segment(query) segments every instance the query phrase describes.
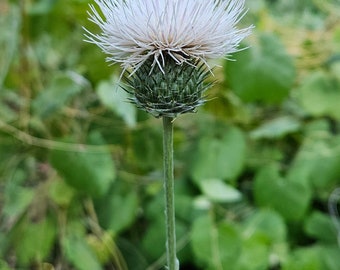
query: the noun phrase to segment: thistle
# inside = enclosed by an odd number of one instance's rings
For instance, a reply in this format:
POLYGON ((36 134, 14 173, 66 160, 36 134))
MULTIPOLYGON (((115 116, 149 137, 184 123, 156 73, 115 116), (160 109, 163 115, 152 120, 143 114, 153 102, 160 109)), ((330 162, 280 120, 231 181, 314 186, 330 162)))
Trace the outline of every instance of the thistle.
POLYGON ((95 0, 103 15, 103 18, 92 4, 90 6, 89 19, 100 27, 102 33, 94 34, 86 30, 87 41, 96 44, 108 55, 107 61, 121 64, 127 85, 124 89, 133 95, 131 100, 140 108, 157 117, 164 116, 175 117, 179 114, 195 111, 197 107, 205 103, 204 92, 211 85, 204 85, 204 81, 208 76, 211 69, 208 63, 208 59, 226 57, 237 51, 240 41, 250 34, 252 27, 241 29, 235 27, 244 14, 244 0, 106 0, 95 0))
POLYGON ((157 69, 150 73, 148 69, 152 61, 148 60, 132 75, 125 78, 128 86, 126 89, 132 96, 131 100, 137 107, 150 113, 156 117, 166 116, 175 118, 179 114, 190 112, 195 112, 197 107, 205 103, 203 94, 211 85, 211 83, 207 84, 205 80, 210 73, 204 67, 204 63, 198 66, 186 64, 178 65, 171 57, 167 62, 162 71, 157 69))
POLYGON ((97 35, 85 29, 88 42, 95 44, 99 47, 108 55, 107 62, 121 63, 122 75, 125 79, 125 90, 131 94, 130 102, 135 103, 137 107, 150 113, 154 116, 163 118, 164 137, 163 141, 164 163, 164 181, 165 195, 167 264, 169 270, 179 270, 179 264, 176 255, 173 160, 173 119, 182 113, 195 112, 197 107, 205 103, 205 92, 210 86, 205 81, 212 71, 212 67, 208 63, 209 59, 226 58, 238 50, 239 43, 250 34, 252 26, 241 29, 235 27, 245 14, 244 0, 94 0, 101 11, 102 16, 94 6, 90 4, 89 20, 98 25, 102 31, 97 35))

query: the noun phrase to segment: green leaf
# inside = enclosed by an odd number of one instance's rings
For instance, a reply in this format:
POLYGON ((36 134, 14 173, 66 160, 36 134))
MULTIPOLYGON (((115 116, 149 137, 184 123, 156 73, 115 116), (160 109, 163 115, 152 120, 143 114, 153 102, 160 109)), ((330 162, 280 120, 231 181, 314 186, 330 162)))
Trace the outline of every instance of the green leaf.
POLYGON ((306 181, 307 181, 320 191, 324 191, 328 193, 338 182, 340 175, 340 150, 339 146, 340 142, 340 136, 334 137, 328 133, 324 133, 321 138, 306 138, 299 151, 290 169, 288 177, 296 182, 306 181))
POLYGON ((190 169, 190 173, 194 181, 198 184, 208 179, 213 179, 234 180, 241 172, 245 163, 246 153, 246 143, 244 134, 238 128, 230 127, 224 133, 221 138, 210 135, 203 136, 198 142, 197 149, 194 153, 192 159, 192 164, 190 169))
POLYGON ((45 260, 52 250, 57 233, 55 225, 55 221, 48 218, 47 218, 35 223, 25 223, 21 229, 21 234, 16 236, 19 239, 16 239, 16 245, 15 249, 18 260, 22 265, 27 265, 31 262, 37 261, 41 261, 45 260))
POLYGON ((117 190, 121 192, 114 191, 110 192, 104 197, 98 201, 96 201, 96 206, 98 217, 102 226, 107 229, 111 230, 115 233, 118 233, 123 230, 127 228, 137 217, 138 203, 139 202, 137 193, 133 190, 122 192, 122 190, 117 190))
POLYGON ((309 248, 301 248, 296 250, 291 253, 289 258, 284 264, 282 269, 285 270, 325 270, 325 269, 321 267, 321 263, 319 251, 319 248, 315 247, 311 247, 309 248))
POLYGON ((238 231, 233 225, 226 222, 222 222, 216 225, 210 216, 206 215, 195 220, 191 231, 192 247, 193 253, 199 262, 208 267, 203 267, 203 269, 212 269, 219 270, 226 269, 233 270, 235 265, 239 258, 241 249, 241 239, 238 231))
POLYGON ((336 244, 337 242, 337 232, 331 219, 329 215, 324 214, 320 212, 314 211, 308 218, 305 222, 304 230, 309 236, 313 237, 318 240, 331 244, 336 244))
POLYGON ((268 207, 274 209, 282 215, 286 220, 293 221, 301 220, 304 216, 309 206, 311 198, 311 192, 310 188, 302 183, 289 181, 280 176, 278 166, 272 165, 264 168, 257 173, 255 180, 254 192, 256 203, 262 207, 268 207))
POLYGON ((3 210, 3 214, 8 218, 11 217, 15 217, 19 216, 25 211, 32 201, 34 197, 34 190, 31 188, 22 187, 18 186, 13 186, 9 183, 8 187, 5 192, 5 202, 3 210))
POLYGON ((50 161, 53 166, 64 178, 67 183, 78 190, 94 197, 106 194, 111 184, 115 178, 115 169, 111 155, 108 147, 105 146, 105 141, 99 133, 92 133, 89 140, 91 144, 101 145, 101 151, 96 152, 92 152, 91 149, 87 149, 86 146, 77 152, 69 151, 52 150, 50 156, 50 161))
POLYGON ((48 86, 44 91, 40 92, 38 96, 33 100, 32 106, 35 113, 40 117, 46 118, 52 115, 57 112, 70 101, 70 99, 81 92, 87 84, 87 81, 83 77, 78 74, 71 72, 56 74, 48 86))
POLYGON ((4 197, 4 204, 2 214, 7 218, 18 218, 28 207, 32 201, 34 197, 35 192, 33 188, 26 187, 20 186, 21 182, 24 182, 27 177, 26 173, 22 170, 18 169, 13 176, 13 178, 9 180, 5 188, 4 197))
POLYGON ((336 246, 324 246, 320 247, 320 257, 322 261, 323 265, 322 270, 326 269, 329 270, 336 270, 340 269, 340 249, 338 245, 334 245, 336 246))
POLYGON ((272 245, 276 243, 284 243, 287 239, 287 228, 285 223, 282 217, 276 212, 272 210, 266 209, 267 210, 262 210, 255 212, 256 213, 246 220, 244 227, 243 234, 246 236, 254 234, 260 234, 264 236, 267 240, 268 244, 272 245))
POLYGON ((250 135, 253 139, 257 139, 266 138, 272 139, 284 137, 286 135, 290 133, 295 132, 299 130, 301 126, 301 123, 295 118, 288 116, 284 116, 279 118, 268 121, 263 124, 262 125, 251 132, 250 135))
POLYGON ((240 200, 242 198, 242 194, 235 188, 225 183, 221 180, 217 179, 208 179, 206 180, 201 182, 200 185, 202 192, 211 200, 215 202, 228 203, 236 202, 240 200))
POLYGON ((266 209, 256 211, 244 222, 244 226, 242 234, 245 240, 243 246, 245 250, 243 250, 244 255, 241 256, 241 264, 244 268, 240 269, 247 269, 251 270, 256 269, 261 269, 265 270, 270 269, 286 259, 288 247, 287 240, 287 227, 283 218, 283 217, 273 210, 266 209), (255 262, 259 265, 256 268, 255 262), (246 246, 250 243, 250 247, 246 246), (270 266, 266 265, 270 262, 270 266))
POLYGON ((112 82, 104 81, 99 84, 97 91, 100 101, 108 108, 114 112, 124 120, 126 124, 130 127, 134 127, 136 124, 137 110, 135 105, 128 101, 129 96, 127 92, 120 88, 117 82, 118 80, 116 78, 116 82, 112 82))
POLYGON ((233 57, 236 61, 229 61, 226 67, 226 76, 230 83, 230 86, 241 99, 248 102, 261 101, 268 103, 277 103, 283 101, 287 96, 295 80, 295 68, 292 59, 287 53, 282 43, 276 36, 267 34, 259 35, 258 44, 238 53, 234 54, 233 57))
POLYGON ((262 238, 257 236, 256 234, 251 237, 246 239, 242 244, 242 248, 241 255, 238 261, 235 266, 235 270, 266 270, 270 268, 268 268, 269 260, 269 255, 270 255, 268 246, 262 238))
POLYGON ((77 270, 103 270, 97 258, 90 247, 87 243, 83 238, 71 236, 67 236, 63 242, 63 246, 66 256, 71 263, 75 266, 77 270))
POLYGON ((314 116, 329 116, 339 120, 340 118, 340 108, 339 104, 340 96, 340 82, 333 76, 322 71, 316 71, 316 72, 309 74, 307 78, 303 82, 297 93, 297 98, 300 103, 305 110, 310 114, 314 116))

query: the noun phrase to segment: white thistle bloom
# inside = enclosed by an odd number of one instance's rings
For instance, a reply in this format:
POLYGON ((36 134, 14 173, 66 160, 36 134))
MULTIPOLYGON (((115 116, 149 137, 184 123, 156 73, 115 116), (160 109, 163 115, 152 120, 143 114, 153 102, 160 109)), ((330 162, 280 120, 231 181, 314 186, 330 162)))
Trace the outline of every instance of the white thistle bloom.
POLYGON ((133 73, 148 59, 152 59, 152 68, 157 64, 162 71, 168 56, 175 60, 178 65, 184 62, 196 63, 203 62, 207 65, 207 59, 226 57, 238 50, 239 43, 250 34, 252 26, 240 30, 236 26, 245 13, 244 0, 95 0, 101 11, 102 15, 90 4, 91 12, 89 12, 90 20, 99 26, 102 32, 98 34, 93 34, 87 30, 87 41, 100 47, 108 56, 107 61, 121 63, 124 70, 132 67, 133 73))

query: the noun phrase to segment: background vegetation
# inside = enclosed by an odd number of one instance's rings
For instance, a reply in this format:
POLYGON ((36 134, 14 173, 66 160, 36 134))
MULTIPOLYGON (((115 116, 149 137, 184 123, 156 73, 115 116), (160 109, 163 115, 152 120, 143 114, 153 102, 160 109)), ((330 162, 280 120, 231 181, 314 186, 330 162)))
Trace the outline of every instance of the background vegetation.
MULTIPOLYGON (((211 100, 195 114, 181 116, 175 122, 175 150, 177 223, 179 256, 183 269, 236 270, 340 270, 340 256, 336 218, 330 215, 327 205, 330 195, 340 182, 340 2, 335 0, 248 0, 249 12, 243 23, 256 25, 256 29, 245 45, 251 47, 233 56, 237 61, 221 61, 221 68, 215 69, 216 84, 208 93, 211 100)), ((117 269, 150 270, 161 269, 165 260, 161 149, 162 145, 161 122, 136 109, 126 101, 128 95, 117 86, 120 66, 108 66, 99 48, 84 42, 82 26, 98 31, 87 19, 88 0, 0 0, 0 269, 33 269, 86 270, 117 269)))

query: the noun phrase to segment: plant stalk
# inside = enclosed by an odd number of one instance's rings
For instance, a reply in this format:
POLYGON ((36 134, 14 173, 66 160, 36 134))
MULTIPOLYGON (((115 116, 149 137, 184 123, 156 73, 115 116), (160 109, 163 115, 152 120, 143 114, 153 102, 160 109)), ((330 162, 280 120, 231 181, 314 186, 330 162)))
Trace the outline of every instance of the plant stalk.
POLYGON ((165 202, 166 231, 166 239, 167 261, 168 270, 179 270, 179 263, 176 256, 176 243, 175 220, 175 215, 174 192, 174 179, 173 156, 173 118, 163 116, 163 148, 164 170, 164 180, 165 202))

